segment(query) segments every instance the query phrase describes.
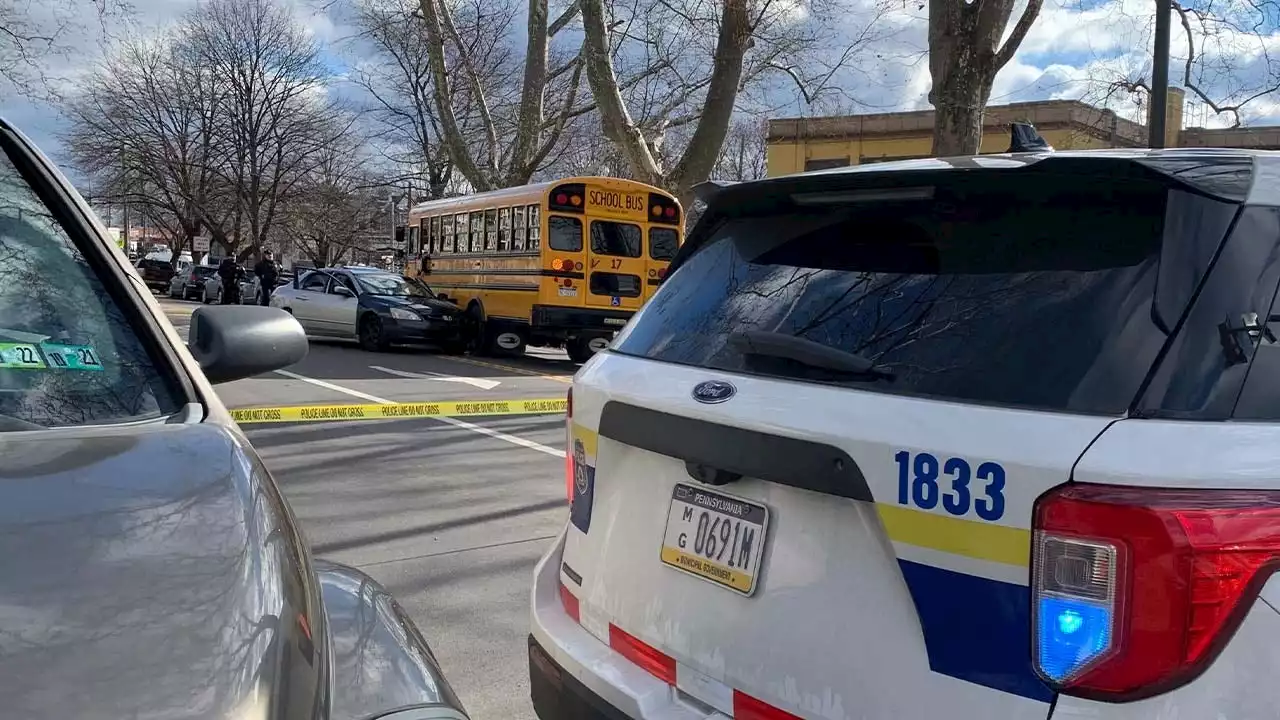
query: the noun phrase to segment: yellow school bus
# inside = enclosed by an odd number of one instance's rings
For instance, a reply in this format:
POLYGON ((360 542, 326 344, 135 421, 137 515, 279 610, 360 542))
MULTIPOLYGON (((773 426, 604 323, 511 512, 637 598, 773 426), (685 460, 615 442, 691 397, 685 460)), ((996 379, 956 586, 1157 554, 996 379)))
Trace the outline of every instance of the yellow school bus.
POLYGON ((484 354, 520 354, 527 345, 566 348, 572 360, 582 363, 602 347, 658 287, 682 239, 683 212, 677 200, 667 192, 639 182, 605 177, 577 177, 419 204, 410 210, 406 270, 465 309, 475 333, 474 351, 484 354))

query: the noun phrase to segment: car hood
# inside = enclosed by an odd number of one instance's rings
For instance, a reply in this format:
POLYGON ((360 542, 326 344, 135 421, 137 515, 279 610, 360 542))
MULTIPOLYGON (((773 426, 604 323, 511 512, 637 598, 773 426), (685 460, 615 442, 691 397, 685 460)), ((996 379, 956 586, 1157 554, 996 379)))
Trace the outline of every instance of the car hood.
POLYGON ((280 494, 240 435, 222 426, 176 424, 0 434, 0 487, 5 495, 0 507, 0 694, 11 717, 58 719, 193 718, 257 719, 322 716, 328 704, 327 626, 308 554, 280 494))
POLYGON ((428 309, 448 313, 460 313, 462 309, 450 302, 438 299, 412 298, 405 298, 389 296, 371 295, 376 301, 382 302, 390 306, 401 307, 421 311, 428 309))

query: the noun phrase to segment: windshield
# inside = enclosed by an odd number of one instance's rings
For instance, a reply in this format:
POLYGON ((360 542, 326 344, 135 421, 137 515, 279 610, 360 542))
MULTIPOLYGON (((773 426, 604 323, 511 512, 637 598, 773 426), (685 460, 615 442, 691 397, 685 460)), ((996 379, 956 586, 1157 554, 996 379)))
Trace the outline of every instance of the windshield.
POLYGON ((435 296, 426 285, 415 279, 389 273, 358 273, 356 278, 363 292, 375 295, 403 297, 433 298, 435 296))
POLYGON ((102 423, 153 418, 177 412, 177 402, 128 320, 79 248, 14 165, 4 144, 0 146, 0 276, 6 281, 0 284, 0 431, 102 423))

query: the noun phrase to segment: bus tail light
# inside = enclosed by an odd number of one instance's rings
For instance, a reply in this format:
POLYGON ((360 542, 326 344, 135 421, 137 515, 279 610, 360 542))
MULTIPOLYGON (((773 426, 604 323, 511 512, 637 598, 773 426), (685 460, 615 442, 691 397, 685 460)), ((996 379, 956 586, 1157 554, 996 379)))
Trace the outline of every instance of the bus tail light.
POLYGON ((556 187, 550 192, 547 199, 551 210, 559 212, 583 213, 584 194, 586 189, 584 183, 567 183, 556 187))
POLYGON ((1116 701, 1152 696, 1181 685, 1202 672, 1231 637, 1268 577, 1280 563, 1280 493, 1272 491, 1159 489, 1073 483, 1049 491, 1036 502, 1032 562, 1033 657, 1036 670, 1055 690, 1071 695, 1116 701))
POLYGON ((659 280, 664 279, 667 273, 667 267, 657 269, 657 276, 659 280))

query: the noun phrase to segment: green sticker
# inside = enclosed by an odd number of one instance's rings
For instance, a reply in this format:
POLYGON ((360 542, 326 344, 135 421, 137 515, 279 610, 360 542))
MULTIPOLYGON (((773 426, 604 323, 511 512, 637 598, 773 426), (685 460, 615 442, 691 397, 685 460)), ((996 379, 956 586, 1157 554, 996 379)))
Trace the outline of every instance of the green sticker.
POLYGON ((96 352, 91 346, 55 344, 43 343, 41 347, 51 367, 58 369, 89 371, 102 371, 103 367, 100 359, 96 352))
POLYGON ((47 367, 42 357, 36 345, 21 343, 0 343, 0 368, 43 369, 47 367))

